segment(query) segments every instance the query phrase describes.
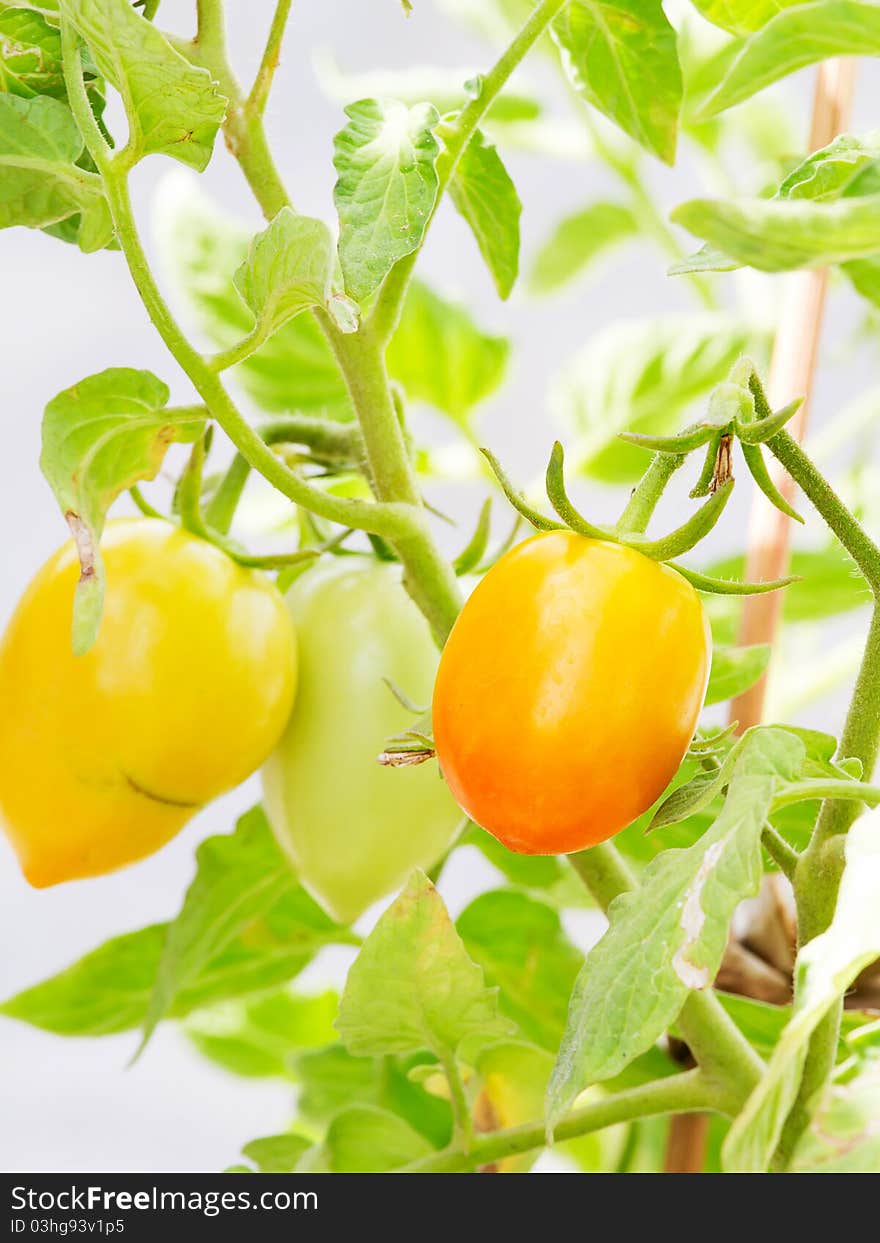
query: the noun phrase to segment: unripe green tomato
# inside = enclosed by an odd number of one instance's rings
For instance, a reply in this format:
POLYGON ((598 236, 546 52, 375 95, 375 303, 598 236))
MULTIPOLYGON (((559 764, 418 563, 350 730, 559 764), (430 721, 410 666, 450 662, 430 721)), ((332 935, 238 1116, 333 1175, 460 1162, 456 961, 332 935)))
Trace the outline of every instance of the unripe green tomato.
POLYGON ((346 924, 358 918, 368 906, 400 886, 414 866, 430 867, 451 843, 463 818, 433 762, 392 770, 376 762, 388 738, 414 725, 414 719, 389 690, 386 677, 416 703, 429 703, 439 657, 427 624, 401 584, 400 567, 362 557, 327 559, 295 582, 286 596, 299 641, 299 684, 295 708, 283 737, 263 769, 264 804, 276 837, 292 861, 304 886, 333 917, 346 924))

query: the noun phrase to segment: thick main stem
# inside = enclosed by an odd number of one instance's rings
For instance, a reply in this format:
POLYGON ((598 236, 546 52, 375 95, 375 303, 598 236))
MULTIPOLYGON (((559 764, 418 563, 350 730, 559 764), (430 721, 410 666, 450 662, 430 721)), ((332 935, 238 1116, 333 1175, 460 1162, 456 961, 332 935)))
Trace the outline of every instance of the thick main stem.
MULTIPOLYGON (((392 499, 409 503, 415 513, 425 515, 415 469, 409 454, 402 425, 393 400, 384 361, 384 352, 365 328, 360 333, 345 337, 335 333, 329 338, 339 363, 361 425, 372 484, 378 500, 392 499)), ((424 521, 420 527, 391 542, 404 567, 404 582, 410 594, 426 617, 439 643, 443 644, 461 608, 462 598, 452 565, 439 551, 424 521)))
MULTIPOLYGON (((861 805, 853 801, 828 800, 824 804, 810 844, 801 856, 795 876, 799 936, 803 944, 824 932, 833 918, 844 865, 845 834, 861 810, 861 805)), ((860 759, 868 779, 874 771, 880 748, 880 610, 876 604, 863 658, 846 723, 839 743, 839 755, 860 759)), ((777 1168, 786 1168, 801 1136, 809 1124, 817 1095, 827 1083, 835 1064, 841 1017, 841 1005, 832 1007, 811 1037, 798 1096, 785 1124, 775 1158, 777 1168)))
MULTIPOLYGON (((437 641, 443 643, 460 609, 462 599, 452 566, 439 550, 429 530, 415 472, 394 405, 384 363, 384 346, 364 327, 355 334, 341 334, 325 313, 317 312, 318 321, 343 373, 363 434, 370 479, 379 502, 410 507, 411 520, 401 539, 391 536, 390 541, 404 568, 404 580, 408 591, 428 620, 437 641)), ((225 128, 226 140, 265 216, 270 219, 290 200, 267 145, 260 107, 242 99, 240 88, 229 65, 222 28, 212 27, 206 40, 200 27, 192 55, 216 75, 230 102, 225 128)), ((203 0, 208 8, 214 8, 214 0, 203 0)))
MULTIPOLYGON (((791 427, 799 440, 804 434, 817 358, 827 283, 827 271, 794 272, 787 279, 785 302, 773 349, 769 388, 772 404, 780 407, 798 395, 806 398, 791 427)), ((761 583, 785 577, 789 568, 791 521, 756 491, 749 527, 745 580, 761 583)), ((831 61, 819 67, 815 90, 809 144, 811 151, 826 145, 846 127, 854 85, 854 61, 831 61)), ((773 644, 779 630, 783 597, 780 591, 746 597, 739 636, 741 645, 773 644)), ((762 722, 767 686, 767 674, 731 702, 729 720, 737 723, 740 733, 762 722)), ((705 1138, 694 1131, 692 1121, 686 1118, 673 1123, 680 1133, 674 1137, 680 1151, 685 1155, 687 1169, 704 1164, 705 1138)), ((782 471, 771 476, 787 501, 792 500, 793 487, 782 471)))
MULTIPOLYGON (((870 781, 880 749, 880 609, 876 603, 880 591, 880 550, 859 524, 790 433, 784 431, 769 441, 768 446, 794 483, 798 484, 869 582, 876 601, 861 666, 838 747, 839 758, 856 758, 861 762, 865 779, 870 781)), ((844 861, 844 835, 860 811, 858 802, 828 799, 824 803, 814 833, 797 866, 794 885, 797 905, 799 940, 803 945, 825 930, 833 917, 844 861)), ((812 1035, 797 1100, 786 1122, 774 1162, 779 1169, 786 1166, 811 1117, 813 1102, 831 1074, 836 1054, 841 1008, 834 1006, 812 1035)))

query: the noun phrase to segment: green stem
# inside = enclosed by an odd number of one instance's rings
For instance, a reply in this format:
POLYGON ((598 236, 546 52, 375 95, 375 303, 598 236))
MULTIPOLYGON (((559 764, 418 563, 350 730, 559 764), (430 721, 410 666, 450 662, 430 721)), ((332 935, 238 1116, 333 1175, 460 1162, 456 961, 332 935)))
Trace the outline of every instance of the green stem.
POLYGON ((347 336, 335 333, 329 339, 340 366, 360 422, 372 485, 379 502, 406 502, 413 515, 422 515, 422 522, 403 535, 390 541, 404 568, 404 582, 410 594, 427 619, 439 644, 444 642, 461 608, 462 597, 454 569, 437 547, 424 520, 424 510, 416 472, 407 446, 404 429, 396 408, 385 367, 383 350, 365 329, 347 336))
POLYGON ((808 456, 801 446, 788 432, 784 430, 766 442, 768 448, 785 468, 850 555, 865 578, 875 595, 880 591, 880 549, 868 535, 808 456))
POLYGON ((68 21, 62 17, 65 79, 71 106, 88 149, 104 179, 106 193, 117 236, 133 280, 148 313, 168 349, 190 379, 211 414, 242 455, 284 496, 327 520, 394 539, 397 535, 414 535, 419 523, 409 505, 391 502, 383 504, 334 497, 307 483, 281 462, 240 413, 224 386, 183 334, 162 295, 149 266, 134 220, 126 175, 121 173, 101 136, 86 97, 77 38, 68 21))
MULTIPOLYGON (((261 439, 268 445, 289 443, 307 446, 316 460, 326 464, 358 466, 363 458, 363 443, 359 427, 352 423, 342 423, 306 415, 290 415, 276 419, 258 426, 257 431, 261 439)), ((223 534, 228 533, 237 507, 250 474, 250 463, 239 453, 234 457, 205 509, 205 517, 210 527, 223 534)))
POLYGON ((880 801, 880 786, 870 785, 857 781, 842 779, 810 780, 785 786, 774 799, 772 807, 773 812, 800 802, 816 800, 830 800, 863 803, 869 806, 876 806, 880 801))
POLYGON ((157 509, 148 502, 140 490, 137 486, 132 486, 129 490, 130 496, 137 508, 143 516, 164 521, 169 521, 169 519, 157 509))
MULTIPOLYGON (((844 862, 844 836, 859 813, 861 803, 830 797, 824 803, 808 847, 799 858, 794 880, 800 944, 804 945, 827 929, 833 919, 844 862)), ((864 575, 876 599, 880 593, 880 551, 791 435, 784 430, 766 443, 818 511, 864 575)), ((860 760, 865 778, 871 780, 880 747, 880 606, 875 605, 862 662, 838 748, 838 757, 860 760)), ((816 1100, 831 1074, 835 1062, 842 1003, 832 1008, 811 1036, 798 1095, 784 1127, 774 1160, 775 1168, 785 1168, 812 1116, 816 1100)))
POLYGON ((603 910, 607 910, 614 898, 636 888, 637 881, 618 850, 611 844, 606 842, 576 853, 566 856, 569 863, 579 876, 590 893, 603 910))
MULTIPOLYGON (((601 1098, 573 1111, 559 1122, 554 1131, 555 1142, 563 1142, 631 1120, 673 1113, 713 1110, 726 1111, 718 1102, 717 1086, 709 1081, 698 1071, 688 1071, 601 1098)), ((546 1147, 546 1127, 542 1121, 489 1133, 474 1140, 468 1151, 455 1142, 447 1148, 415 1162, 399 1171, 405 1173, 444 1173, 461 1172, 546 1147)))
POLYGON ((266 341, 266 333, 263 326, 259 325, 235 344, 208 357, 206 361, 211 370, 218 374, 242 362, 252 355, 266 341))
POLYGON ((683 464, 686 459, 683 455, 656 453, 642 478, 634 489, 616 527, 616 531, 621 534, 640 534, 645 532, 667 485, 674 474, 683 464))
POLYGON ((291 6, 292 0, 278 0, 260 65, 246 105, 251 115, 262 116, 280 58, 281 46, 291 6))
MULTIPOLYGON (((800 857, 795 876, 795 892, 800 943, 805 944, 826 930, 833 918, 844 865, 845 834, 860 812, 861 803, 837 798, 825 801, 809 845, 800 857)), ((839 756, 859 758, 867 776, 872 775, 880 746, 880 613, 879 606, 874 612, 861 667, 838 749, 839 756)), ((776 1167, 785 1168, 812 1117, 817 1097, 829 1079, 835 1063, 842 1006, 842 1001, 828 1012, 811 1037, 798 1096, 785 1124, 775 1158, 776 1167)))
POLYGON ((267 140, 260 110, 249 106, 229 62, 226 45, 224 17, 220 0, 197 0, 198 26, 195 39, 179 48, 194 63, 209 69, 229 103, 223 129, 227 147, 242 169, 266 219, 271 220, 283 206, 289 205, 290 201, 267 140))
POLYGON ((222 535, 228 534, 250 474, 250 463, 240 453, 236 453, 205 508, 205 518, 209 525, 222 535))
POLYGON ((443 1060, 442 1064, 449 1088, 454 1122, 454 1143, 458 1149, 466 1155, 470 1152, 474 1140, 473 1122, 465 1088, 457 1062, 454 1055, 443 1060))
MULTIPOLYGON (((485 116, 507 83, 511 75, 569 0, 541 0, 519 32, 494 66, 482 79, 479 94, 466 105, 444 135, 445 148, 437 162, 439 184, 436 201, 425 231, 429 229, 465 149, 485 116)), ((398 323, 403 304, 419 255, 417 251, 396 263, 382 286, 369 322, 372 331, 383 346, 389 342, 398 323)))
MULTIPOLYGON (((428 529, 416 477, 393 404, 383 360, 384 346, 364 330, 343 336, 324 313, 315 314, 338 361, 352 397, 363 432, 371 480, 379 502, 408 510, 407 531, 386 533, 403 566, 406 588, 427 618, 438 641, 444 642, 461 606, 461 596, 453 570, 440 553, 428 529)), ((230 101, 225 130, 227 141, 267 219, 290 201, 267 146, 261 115, 247 106, 227 60, 221 20, 212 22, 207 41, 200 32, 190 55, 211 70, 230 101)), ((202 8, 216 19, 217 0, 202 0, 202 8)), ((362 523, 350 522, 345 524, 362 528, 362 523)))
POLYGON ((766 851, 789 880, 793 881, 799 859, 799 855, 770 824, 766 824, 762 832, 762 843, 766 851))

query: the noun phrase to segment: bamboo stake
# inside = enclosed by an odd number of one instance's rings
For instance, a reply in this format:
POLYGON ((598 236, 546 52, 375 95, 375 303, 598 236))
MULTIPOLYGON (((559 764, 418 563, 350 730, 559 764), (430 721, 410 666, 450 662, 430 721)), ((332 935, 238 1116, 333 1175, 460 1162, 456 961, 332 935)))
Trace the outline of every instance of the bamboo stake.
MULTIPOLYGON (((775 340, 768 385, 768 398, 775 409, 801 395, 806 399, 788 429, 799 442, 805 435, 815 374, 828 280, 828 269, 793 272, 787 277, 780 323, 775 340)), ((782 577, 789 572, 791 521, 756 491, 749 524, 746 577, 750 582, 782 577)), ((816 82, 810 138, 811 152, 830 143, 848 125, 855 80, 855 59, 827 61, 820 67, 816 82)), ((784 593, 776 592, 746 598, 739 637, 740 644, 774 643, 778 632, 784 593)), ((739 722, 739 733, 761 722, 767 687, 767 675, 731 703, 730 720, 739 722)), ((789 502, 795 489, 791 479, 774 460, 769 467, 772 479, 789 502)))
MULTIPOLYGON (((792 435, 800 441, 805 434, 816 368, 828 279, 827 269, 792 272, 786 279, 780 322, 775 339, 767 391, 771 405, 776 409, 801 395, 806 400, 788 426, 792 435)), ((789 573, 791 520, 770 504, 763 494, 756 490, 750 515, 745 578, 753 582, 783 577, 789 573)), ((824 62, 818 70, 814 92, 809 148, 813 152, 829 143, 848 126, 854 90, 856 60, 838 59, 824 62)), ((704 1168, 708 1127, 702 1115, 677 1115, 671 1119, 664 1168, 667 1173, 698 1172, 704 1168)), ((779 630, 783 592, 746 597, 739 636, 740 645, 774 644, 779 630)), ((738 723, 739 734, 762 721, 768 680, 766 673, 756 684, 731 702, 729 721, 738 723)), ((771 477, 785 498, 791 502, 795 488, 788 476, 774 459, 769 466, 771 477)))

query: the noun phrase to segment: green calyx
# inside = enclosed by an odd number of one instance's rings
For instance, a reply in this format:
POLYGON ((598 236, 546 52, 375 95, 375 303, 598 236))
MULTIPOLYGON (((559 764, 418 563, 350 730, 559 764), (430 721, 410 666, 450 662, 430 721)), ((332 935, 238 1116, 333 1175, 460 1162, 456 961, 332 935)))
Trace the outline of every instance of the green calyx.
POLYGON ((747 358, 741 358, 734 366, 727 381, 719 385, 710 396, 709 418, 674 436, 662 437, 623 433, 621 439, 656 453, 682 457, 703 446, 707 448, 703 469, 690 495, 695 498, 711 495, 730 475, 733 440, 739 441, 744 462, 757 486, 774 506, 787 516, 799 522, 803 521, 773 481, 760 448, 780 433, 802 405, 802 399, 797 399, 775 412, 771 410, 753 363, 747 358))
MULTIPOLYGON (((568 530, 588 538, 621 544, 659 562, 669 563, 700 591, 715 594, 760 594, 787 586, 793 578, 753 584, 715 579, 681 567, 672 560, 694 549, 716 525, 732 493, 734 481, 729 471, 730 436, 726 425, 710 422, 689 428, 681 437, 669 438, 624 436, 639 445, 648 442, 655 448, 655 457, 636 488, 618 524, 613 528, 593 524, 575 507, 567 491, 564 470, 564 449, 558 441, 553 446, 545 477, 546 494, 556 517, 539 512, 512 482, 495 456, 485 448, 481 450, 512 507, 538 532, 568 530), (680 526, 660 538, 649 538, 644 531, 666 485, 687 453, 708 443, 710 468, 704 493, 709 498, 680 526)), ((755 409, 749 390, 740 388, 734 396, 740 408, 746 404, 755 409)), ((471 565, 470 544, 458 561, 471 565)), ((762 488, 774 488, 768 474, 762 488)), ((474 540, 480 536, 483 516, 474 540)), ((725 394, 729 409, 731 394, 725 394)), ((750 452, 760 452, 751 443, 750 452)))

